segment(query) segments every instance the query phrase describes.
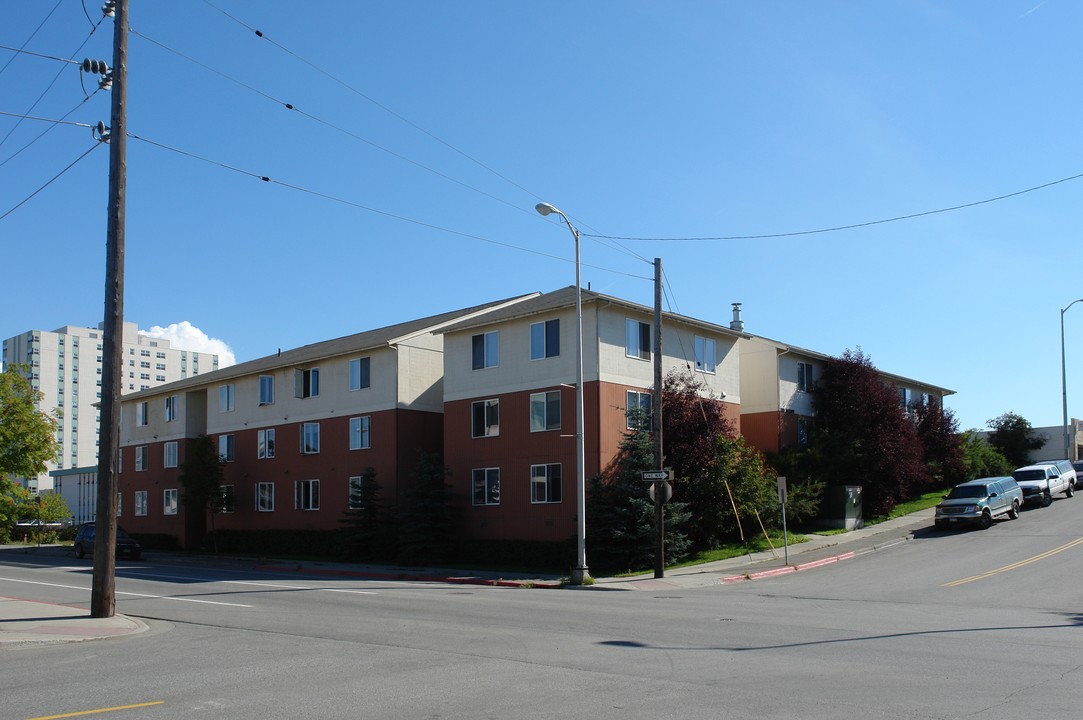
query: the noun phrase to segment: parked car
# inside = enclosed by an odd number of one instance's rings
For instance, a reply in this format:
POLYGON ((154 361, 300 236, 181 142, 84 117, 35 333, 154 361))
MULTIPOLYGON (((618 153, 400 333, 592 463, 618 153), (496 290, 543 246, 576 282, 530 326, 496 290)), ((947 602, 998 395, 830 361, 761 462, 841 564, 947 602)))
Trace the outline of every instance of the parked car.
POLYGON ((1045 460, 1041 461, 1037 461, 1033 464, 1048 465, 1055 465, 1061 473, 1062 477, 1066 477, 1073 490, 1077 487, 1078 479, 1078 474, 1075 466, 1070 460, 1045 460))
POLYGON ((995 516, 1005 515, 1010 519, 1017 519, 1024 501, 1023 492, 1019 485, 1010 477, 990 477, 977 479, 955 486, 945 497, 944 501, 936 506, 934 523, 937 528, 942 529, 953 525, 974 524, 983 529, 990 527, 995 516))
POLYGON ((1067 497, 1072 497, 1074 489, 1068 479, 1061 476, 1059 468, 1055 465, 1043 464, 1035 464, 1019 468, 1013 472, 1012 476, 1023 490, 1025 502, 1036 503, 1045 508, 1052 503, 1052 495, 1061 492, 1067 497))
POLYGON ((1079 483, 1079 479, 1083 471, 1083 461, 1076 461, 1072 463, 1073 468, 1076 472, 1076 488, 1078 489, 1081 487, 1079 483))
MULTIPOLYGON (((73 548, 77 558, 83 558, 87 553, 93 555, 96 530, 96 525, 93 521, 81 524, 76 535, 73 548)), ((118 526, 116 532, 116 546, 115 553, 117 557, 126 556, 133 560, 139 560, 141 556, 141 545, 118 526)))

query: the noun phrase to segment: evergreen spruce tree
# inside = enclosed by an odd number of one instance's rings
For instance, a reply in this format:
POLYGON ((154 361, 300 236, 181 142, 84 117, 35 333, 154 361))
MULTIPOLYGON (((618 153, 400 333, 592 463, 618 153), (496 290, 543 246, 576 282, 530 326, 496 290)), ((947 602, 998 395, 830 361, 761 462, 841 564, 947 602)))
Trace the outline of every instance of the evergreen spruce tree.
POLYGON ((458 520, 451 486, 447 482, 448 470, 433 453, 422 453, 412 474, 410 488, 404 493, 399 513, 398 560, 403 563, 432 565, 447 562, 455 556, 458 520))
POLYGON ((369 467, 362 472, 360 486, 351 487, 349 507, 340 521, 345 525, 342 532, 344 554, 349 558, 364 561, 376 561, 392 559, 394 551, 394 535, 391 508, 382 500, 382 486, 377 482, 375 468, 369 467))

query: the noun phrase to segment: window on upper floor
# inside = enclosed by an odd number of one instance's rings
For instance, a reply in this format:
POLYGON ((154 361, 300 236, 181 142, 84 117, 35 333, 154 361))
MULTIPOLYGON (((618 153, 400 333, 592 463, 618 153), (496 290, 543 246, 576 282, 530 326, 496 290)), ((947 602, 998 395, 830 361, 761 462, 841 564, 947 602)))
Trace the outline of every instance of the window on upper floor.
POLYGON ((635 430, 650 431, 652 421, 652 393, 628 390, 626 394, 626 429, 635 430))
POLYGON ((907 410, 911 409, 912 405, 912 392, 909 388, 899 387, 900 401, 903 408, 907 410))
POLYGON ((147 516, 147 491, 143 490, 134 492, 134 514, 137 516, 147 516))
POLYGON ((256 510, 259 512, 274 512, 275 496, 273 482, 258 482, 256 485, 256 510))
POLYGON ((710 373, 715 373, 716 369, 716 343, 714 339, 696 336, 694 340, 695 346, 695 352, 696 370, 701 372, 710 373))
POLYGON ((144 401, 136 403, 136 426, 146 426, 148 423, 148 405, 147 401, 144 401))
POLYGON ((275 457, 275 428, 257 430, 257 459, 270 459, 275 457))
POLYGON ((295 509, 306 511, 316 510, 320 509, 320 480, 299 480, 295 482, 295 509))
POLYGON ((301 369, 299 368, 294 370, 295 390, 295 397, 302 398, 317 397, 319 394, 319 388, 320 372, 319 368, 301 369))
POLYGON ((530 395, 530 431, 535 432, 560 429, 561 425, 561 391, 549 391, 540 393, 534 393, 530 395))
POLYGON ((233 434, 224 434, 219 436, 219 455, 222 460, 226 462, 233 462, 235 459, 235 439, 233 434))
POLYGON ((472 505, 500 505, 500 468, 479 468, 472 470, 472 505))
POLYGON ((498 331, 493 331, 472 336, 472 366, 474 370, 494 367, 498 366, 498 331))
POLYGON ((371 418, 367 416, 353 417, 349 419, 349 450, 355 450, 370 448, 370 426, 371 418))
POLYGON ((274 377, 271 375, 259 375, 259 405, 268 405, 274 403, 274 377))
POLYGON ((499 399, 494 399, 472 402, 472 437, 486 437, 499 435, 499 399))
POLYGON ((542 322, 530 324, 530 358, 534 360, 559 356, 560 352, 560 330, 559 319, 553 319, 542 322))
POLYGON ((178 443, 175 441, 169 441, 164 444, 164 462, 163 466, 166 468, 174 468, 178 466, 178 443))
POLYGON ((561 503, 562 492, 561 477, 561 464, 556 464, 531 465, 531 503, 535 504, 542 503, 561 503))
POLYGON ((814 380, 813 373, 813 366, 809 363, 799 362, 797 365, 797 390, 803 392, 812 392, 814 380))
POLYGON ((219 412, 222 413, 235 411, 235 385, 231 383, 219 387, 219 412))
POLYGON ((167 396, 164 400, 164 418, 166 422, 171 422, 176 419, 177 409, 177 396, 167 396))
POLYGON ((301 439, 301 454, 318 454, 320 451, 320 426, 318 422, 301 423, 300 441, 301 439))
POLYGON ((163 492, 163 514, 168 515, 176 515, 178 511, 178 489, 165 489, 163 492))
POLYGON ((649 324, 626 318, 626 356, 646 360, 651 360, 651 329, 649 324))
POLYGON ((137 446, 135 449, 135 471, 143 471, 147 469, 148 465, 148 450, 147 446, 137 446))
POLYGON ((358 390, 370 387, 370 357, 362 357, 351 359, 349 363, 349 390, 358 390))

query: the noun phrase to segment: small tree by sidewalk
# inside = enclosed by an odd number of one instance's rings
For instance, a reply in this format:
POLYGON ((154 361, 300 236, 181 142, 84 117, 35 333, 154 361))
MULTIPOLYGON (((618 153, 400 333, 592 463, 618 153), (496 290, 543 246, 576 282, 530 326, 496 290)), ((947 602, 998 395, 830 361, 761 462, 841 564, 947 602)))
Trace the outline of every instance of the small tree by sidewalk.
POLYGON ((186 459, 180 466, 179 481, 183 491, 183 501, 187 513, 209 515, 210 529, 214 552, 218 551, 214 528, 214 519, 217 514, 232 508, 233 498, 231 494, 223 492, 222 482, 224 478, 224 461, 219 455, 211 438, 204 434, 188 442, 186 459))

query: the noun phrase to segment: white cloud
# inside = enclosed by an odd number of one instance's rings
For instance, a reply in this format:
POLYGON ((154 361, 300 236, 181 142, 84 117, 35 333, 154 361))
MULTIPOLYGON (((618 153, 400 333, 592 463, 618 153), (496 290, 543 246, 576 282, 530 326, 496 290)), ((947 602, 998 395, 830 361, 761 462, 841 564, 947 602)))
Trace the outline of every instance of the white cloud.
POLYGON ((224 368, 236 364, 236 360, 233 351, 225 341, 215 338, 208 337, 204 332, 187 321, 183 321, 165 327, 153 326, 148 330, 140 330, 138 334, 155 339, 165 339, 171 342, 171 348, 192 351, 215 354, 219 356, 219 368, 224 368))

